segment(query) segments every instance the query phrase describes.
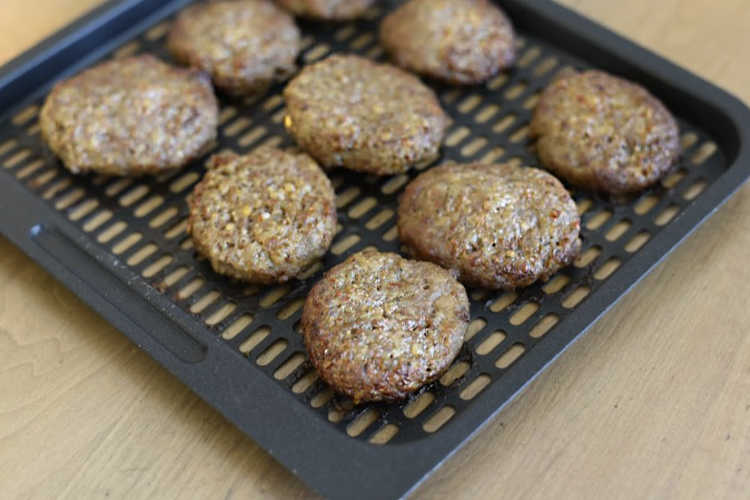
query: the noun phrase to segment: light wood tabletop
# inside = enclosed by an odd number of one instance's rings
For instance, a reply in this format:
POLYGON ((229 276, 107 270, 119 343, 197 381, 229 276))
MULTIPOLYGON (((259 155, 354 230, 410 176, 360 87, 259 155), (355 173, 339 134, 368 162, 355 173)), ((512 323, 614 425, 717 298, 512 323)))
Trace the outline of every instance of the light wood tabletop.
MULTIPOLYGON (((749 498, 750 488, 750 189, 747 185, 503 412, 417 491, 416 498, 749 498)), ((7 241, 0 238, 0 497, 5 498, 298 498, 314 496, 308 488, 7 241)), ((750 65, 746 64, 750 37, 750 12, 746 0, 627 0, 563 0, 567 4, 716 83, 750 103, 750 65)), ((0 61, 4 62, 99 2, 95 0, 3 0, 0 4, 0 61)))

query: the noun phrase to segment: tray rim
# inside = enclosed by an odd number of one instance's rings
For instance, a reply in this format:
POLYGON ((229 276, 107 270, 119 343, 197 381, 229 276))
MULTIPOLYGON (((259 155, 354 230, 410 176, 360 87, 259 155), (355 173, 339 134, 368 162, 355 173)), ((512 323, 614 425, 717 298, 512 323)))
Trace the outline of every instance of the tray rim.
MULTIPOLYGON (((525 1, 505 0, 519 9, 526 9, 572 31, 574 26, 577 37, 696 98, 723 115, 736 132, 737 148, 726 156, 730 167, 678 216, 680 223, 672 223, 662 229, 608 281, 608 286, 593 294, 565 320, 567 329, 578 332, 573 336, 550 338, 517 361, 536 374, 528 380, 514 380, 506 374, 505 384, 491 384, 485 391, 496 394, 476 400, 440 431, 438 439, 427 439, 380 448, 332 431, 327 423, 310 417, 291 395, 257 376, 248 366, 242 388, 255 396, 247 402, 214 393, 210 379, 228 375, 235 367, 219 344, 220 340, 189 326, 189 317, 164 298, 163 310, 175 324, 206 343, 206 360, 191 364, 182 362, 131 319, 144 309, 154 308, 136 288, 125 285, 129 270, 124 269, 105 294, 100 291, 102 284, 89 274, 64 262, 87 257, 93 267, 108 262, 106 253, 87 245, 78 233, 80 229, 15 183, 4 183, 0 220, 1 232, 128 337, 314 489, 327 496, 344 498, 355 494, 364 498, 400 497, 410 494, 438 467, 474 436, 537 376, 725 202, 750 175, 750 109, 730 94, 571 10, 547 0, 525 1), (321 455, 352 457, 335 468, 326 467, 321 455), (275 429, 264 426, 272 415, 275 429), (509 386, 514 388, 511 394, 503 395, 509 386), (306 420, 302 430, 298 419, 306 420), (263 408, 253 408, 261 400, 263 408), (505 399, 500 406, 492 402, 505 399)), ((161 3, 151 0, 109 0, 17 57, 0 68, 0 113, 5 114, 16 106, 8 106, 2 95, 9 85, 67 47, 115 19, 133 15, 144 23, 152 17, 161 17, 187 0, 175 0, 159 10, 161 3), (139 8, 151 11, 139 17, 139 8)), ((38 89, 26 91, 29 96, 38 89)))

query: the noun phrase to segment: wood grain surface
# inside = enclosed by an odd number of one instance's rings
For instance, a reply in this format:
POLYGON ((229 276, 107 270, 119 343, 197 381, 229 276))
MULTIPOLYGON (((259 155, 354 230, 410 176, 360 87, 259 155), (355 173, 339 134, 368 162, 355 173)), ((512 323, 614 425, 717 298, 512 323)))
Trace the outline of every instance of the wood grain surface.
MULTIPOLYGON (((743 189, 495 420, 419 489, 415 498, 749 498, 750 485, 750 187, 743 189)), ((315 495, 303 484, 5 240, 0 240, 0 498, 307 498, 315 495)), ((746 0, 563 0, 567 4, 750 101, 750 67, 746 58, 750 43, 750 10, 746 0)), ((7 60, 99 2, 95 0, 1 0, 0 5, 0 60, 7 60)))

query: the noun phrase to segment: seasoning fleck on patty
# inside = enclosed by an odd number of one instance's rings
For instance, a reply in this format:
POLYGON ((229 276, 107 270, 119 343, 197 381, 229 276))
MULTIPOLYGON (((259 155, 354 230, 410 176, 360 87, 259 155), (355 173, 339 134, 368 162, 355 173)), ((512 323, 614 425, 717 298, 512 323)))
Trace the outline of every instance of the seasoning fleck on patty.
POLYGON ((56 85, 48 96, 41 112, 40 121, 42 136, 53 151, 70 171, 77 174, 89 171, 112 175, 130 175, 153 174, 182 167, 205 152, 216 138, 218 121, 218 105, 208 77, 197 71, 173 67, 150 55, 141 55, 102 63, 56 85))
POLYGON ((417 78, 391 65, 379 64, 358 56, 336 55, 307 67, 289 83, 284 91, 287 113, 285 120, 286 129, 295 138, 299 145, 326 167, 343 166, 352 170, 382 175, 389 175, 404 172, 414 164, 429 161, 437 157, 449 119, 442 109, 433 91, 420 82, 417 78))
POLYGON ((514 31, 511 23, 503 12, 490 0, 410 0, 383 19, 380 32, 381 43, 398 65, 416 72, 455 84, 474 84, 482 82, 514 63, 516 56, 514 31))
POLYGON ((591 190, 620 194, 638 191, 656 182, 673 166, 680 154, 679 131, 676 121, 664 105, 644 88, 636 84, 600 71, 593 70, 580 73, 571 72, 550 84, 539 100, 531 124, 531 134, 537 137, 537 150, 542 163, 550 170, 574 185, 591 190))
POLYGON ((265 284, 284 282, 299 275, 317 259, 326 253, 335 232, 336 220, 334 193, 331 183, 315 162, 305 154, 293 154, 269 147, 262 147, 245 156, 228 153, 217 154, 209 160, 205 177, 198 183, 188 200, 189 209, 188 228, 198 252, 207 257, 216 272, 251 282, 265 284))
POLYGON ((297 16, 328 20, 347 20, 356 18, 363 14, 365 10, 375 3, 375 0, 276 0, 281 5, 297 16))
POLYGON ((202 69, 211 74, 216 86, 232 94, 254 95, 264 92, 272 83, 285 80, 296 70, 295 60, 300 50, 300 33, 292 17, 269 0, 227 0, 191 6, 180 13, 169 35, 168 46, 175 58, 184 63, 202 69))
POLYGON ((327 272, 308 294, 302 314, 301 329, 310 359, 323 380, 336 390, 353 398, 355 402, 389 400, 403 398, 424 384, 436 379, 448 368, 460 349, 469 319, 469 302, 464 288, 451 273, 431 263, 408 260, 393 253, 383 253, 373 250, 366 250, 353 255, 327 272))
POLYGON ((512 289, 529 285, 540 279, 545 280, 560 268, 571 263, 580 250, 579 230, 580 222, 576 206, 569 194, 555 177, 539 169, 505 164, 446 164, 434 168, 418 176, 405 189, 400 199, 398 214, 399 239, 418 258, 434 262, 446 268, 458 271, 460 280, 466 284, 494 289, 512 289))

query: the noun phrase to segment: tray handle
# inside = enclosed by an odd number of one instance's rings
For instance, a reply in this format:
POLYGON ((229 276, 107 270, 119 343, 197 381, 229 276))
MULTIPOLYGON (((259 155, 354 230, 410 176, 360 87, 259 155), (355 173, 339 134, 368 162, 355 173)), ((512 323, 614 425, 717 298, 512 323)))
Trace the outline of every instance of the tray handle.
MULTIPOLYGON (((91 253, 86 251, 72 239, 56 228, 40 224, 31 227, 30 238, 58 265, 74 276, 85 289, 86 295, 104 302, 116 309, 130 326, 151 338, 184 363, 194 364, 205 360, 207 355, 207 346, 202 343, 176 324, 173 318, 168 317, 166 312, 158 310, 141 296, 133 288, 106 269, 104 264, 91 253), (102 269, 92 269, 93 265, 102 269)), ((109 264, 116 266, 117 262, 109 264)))

